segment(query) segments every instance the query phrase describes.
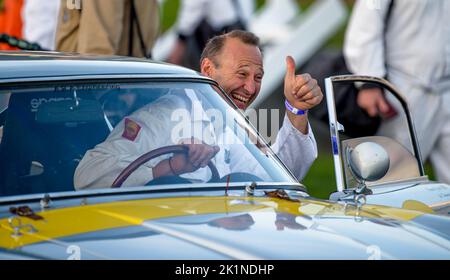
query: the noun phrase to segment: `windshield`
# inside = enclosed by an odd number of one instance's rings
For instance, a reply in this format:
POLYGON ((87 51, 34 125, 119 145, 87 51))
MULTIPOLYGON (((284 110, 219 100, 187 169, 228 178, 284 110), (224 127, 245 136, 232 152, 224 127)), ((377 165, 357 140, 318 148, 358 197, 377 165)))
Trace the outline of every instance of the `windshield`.
POLYGON ((295 183, 294 179, 269 148, 257 135, 246 119, 223 99, 219 90, 211 84, 196 82, 127 82, 110 83, 74 82, 3 87, 0 92, 0 196, 107 188, 113 185, 125 187, 171 184, 184 184, 188 187, 195 187, 195 183, 240 182, 278 182, 295 183), (207 166, 176 172, 167 172, 158 177, 155 172, 158 164, 173 171, 175 162, 169 160, 176 155, 189 153, 190 144, 214 147, 214 155, 207 166), (187 151, 157 149, 176 145, 187 147, 187 151), (162 151, 136 163, 136 159, 147 153, 155 150, 162 151), (128 165, 134 162, 133 169, 128 165))

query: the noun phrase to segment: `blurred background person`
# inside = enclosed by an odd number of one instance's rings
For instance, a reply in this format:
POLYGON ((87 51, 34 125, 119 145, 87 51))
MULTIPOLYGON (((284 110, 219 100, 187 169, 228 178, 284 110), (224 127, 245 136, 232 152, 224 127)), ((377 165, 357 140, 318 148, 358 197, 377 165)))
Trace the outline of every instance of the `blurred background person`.
MULTIPOLYGON (((17 37, 18 38, 22 38, 22 19, 21 15, 23 4, 23 0, 0 0, 0 34, 5 34, 11 36, 17 37)), ((4 43, 0 43, 0 50, 16 50, 17 48, 4 43)))
POLYGON ((170 63, 186 66, 198 70, 200 69, 199 62, 201 53, 209 39, 217 35, 223 34, 233 30, 246 30, 248 21, 254 9, 254 0, 182 0, 176 24, 178 38, 167 60, 170 63))
POLYGON ((43 48, 49 50, 55 50, 55 42, 57 23, 61 0, 25 0, 22 13, 23 19, 23 36, 25 40, 38 44, 43 48))
MULTIPOLYGON (((438 180, 450 184, 450 113, 450 25, 448 21, 450 17, 450 1, 444 0, 425 1, 421 0, 381 0, 377 1, 361 0, 356 2, 353 11, 346 34, 344 52, 349 69, 355 74, 385 77, 397 87, 405 96, 410 108, 420 144, 423 159, 429 158, 432 164, 438 180), (383 21, 390 12, 389 22, 383 21)), ((405 120, 403 115, 395 115, 392 105, 396 108, 398 104, 386 98, 379 88, 363 88, 359 91, 357 99, 358 105, 367 111, 370 116, 380 115, 390 117, 382 122, 378 134, 392 137, 407 147, 410 147, 409 136, 403 129, 405 120)))
POLYGON ((67 0, 62 0, 61 5, 61 9, 58 20, 58 26, 56 38, 56 49, 59 51, 89 54, 119 55, 139 57, 150 57, 152 49, 159 32, 159 9, 158 0, 74 0, 72 5, 67 5, 67 0))

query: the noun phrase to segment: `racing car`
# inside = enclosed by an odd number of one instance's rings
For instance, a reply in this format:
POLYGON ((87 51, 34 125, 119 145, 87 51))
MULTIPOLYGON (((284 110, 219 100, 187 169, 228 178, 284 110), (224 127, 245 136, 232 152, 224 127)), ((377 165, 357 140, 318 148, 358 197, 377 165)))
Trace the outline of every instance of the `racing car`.
MULTIPOLYGON (((230 259, 450 259, 450 218, 435 211, 437 200, 424 200, 420 203, 402 203, 410 199, 404 189, 437 188, 444 185, 427 181, 416 156, 418 175, 414 181, 376 182, 386 176, 386 160, 396 167, 382 139, 363 139, 358 143, 351 142, 349 153, 334 134, 338 157, 348 153, 350 171, 359 181, 354 190, 338 181, 339 192, 328 201, 311 197, 303 186, 276 155, 216 82, 185 68, 142 59, 108 56, 94 56, 46 52, 2 52, 0 56, 0 259, 211 259, 215 260, 230 259), (143 108, 156 114, 151 142, 158 143, 155 148, 139 151, 139 157, 129 157, 128 151, 118 146, 116 157, 128 164, 107 183, 100 183, 95 187, 78 188, 77 170, 87 153, 105 142, 117 127, 125 125, 124 136, 131 141, 141 127, 126 119, 143 108), (131 180, 165 158, 188 151, 176 141, 190 136, 197 124, 205 137, 214 140, 222 151, 197 173, 189 176, 171 176, 142 183, 131 180), (241 151, 235 159, 244 161, 243 168, 228 168, 232 164, 230 144, 241 151), (366 168, 363 161, 374 150, 378 156, 374 164, 366 168), (406 196, 394 204, 387 194, 392 186, 395 194, 406 196), (230 137, 221 142, 220 137, 225 131, 230 137), (169 111, 158 114, 163 107, 169 111)), ((106 171, 95 165, 90 168, 100 177, 106 171)), ((424 198, 415 194, 415 200, 424 198)))

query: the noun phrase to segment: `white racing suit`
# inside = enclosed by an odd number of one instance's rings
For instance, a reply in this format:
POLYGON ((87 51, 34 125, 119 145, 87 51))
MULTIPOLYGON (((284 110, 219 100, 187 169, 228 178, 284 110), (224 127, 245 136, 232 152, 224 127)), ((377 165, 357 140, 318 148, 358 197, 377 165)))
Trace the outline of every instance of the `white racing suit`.
MULTIPOLYGON (((92 188, 105 188, 111 186, 121 171, 133 161, 145 153, 160 147, 179 144, 180 140, 189 138, 193 135, 183 135, 178 132, 184 128, 200 124, 201 132, 193 134, 203 136, 202 141, 210 145, 218 145, 221 149, 212 161, 216 166, 221 177, 233 172, 243 172, 255 175, 264 180, 269 177, 266 173, 245 147, 237 142, 236 137, 228 127, 217 129, 204 114, 194 114, 200 110, 187 109, 196 107, 191 105, 199 101, 192 95, 186 97, 178 95, 169 94, 142 108, 123 120, 115 127, 106 140, 87 152, 79 164, 75 172, 74 183, 77 190, 92 188), (188 121, 181 122, 173 112, 180 109, 181 115, 188 111, 188 121)), ((291 170, 298 179, 303 178, 317 156, 317 145, 310 126, 308 135, 304 135, 294 128, 286 116, 284 123, 278 134, 276 143, 271 147, 291 170)), ((149 161, 141 166, 128 177, 122 186, 143 186, 153 179, 152 169, 162 160, 173 156, 169 153, 149 161)), ((206 167, 189 174, 183 174, 181 177, 200 182, 206 182, 210 177, 210 169, 206 167)))

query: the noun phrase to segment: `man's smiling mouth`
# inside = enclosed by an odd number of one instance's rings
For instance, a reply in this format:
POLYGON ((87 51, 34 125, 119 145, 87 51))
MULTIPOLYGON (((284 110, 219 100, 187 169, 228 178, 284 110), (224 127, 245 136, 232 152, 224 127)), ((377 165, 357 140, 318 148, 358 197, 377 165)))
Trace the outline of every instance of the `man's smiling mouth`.
POLYGON ((237 94, 234 94, 233 92, 232 97, 238 101, 239 101, 243 103, 247 104, 250 99, 237 94))

